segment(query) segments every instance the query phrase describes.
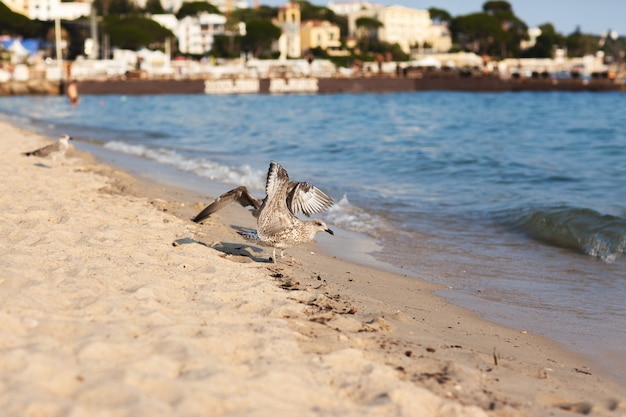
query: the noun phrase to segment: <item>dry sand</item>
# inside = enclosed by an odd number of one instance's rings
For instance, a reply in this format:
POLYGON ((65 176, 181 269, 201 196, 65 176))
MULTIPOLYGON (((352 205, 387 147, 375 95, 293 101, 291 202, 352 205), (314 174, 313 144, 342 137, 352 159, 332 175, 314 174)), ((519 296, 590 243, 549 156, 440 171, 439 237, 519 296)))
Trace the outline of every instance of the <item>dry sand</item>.
POLYGON ((64 161, 39 160, 19 154, 49 143, 47 139, 0 122, 0 177, 3 183, 0 204, 0 415, 5 416, 516 416, 626 415, 625 390, 597 373, 583 358, 570 354, 548 339, 489 323, 432 295, 435 285, 322 255, 315 243, 288 251, 303 265, 265 263, 269 251, 247 245, 236 233, 237 227, 254 227, 254 219, 244 210, 232 205, 201 226, 188 221, 210 198, 143 182, 84 154, 71 150, 64 161))

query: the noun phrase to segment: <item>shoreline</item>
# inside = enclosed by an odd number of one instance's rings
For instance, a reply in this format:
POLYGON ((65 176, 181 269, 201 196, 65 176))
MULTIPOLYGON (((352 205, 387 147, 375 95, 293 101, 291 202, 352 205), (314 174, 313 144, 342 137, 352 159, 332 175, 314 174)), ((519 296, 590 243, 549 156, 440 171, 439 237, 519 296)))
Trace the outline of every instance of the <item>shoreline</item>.
MULTIPOLYGON (((418 92, 425 91, 496 92, 556 91, 579 92, 602 92, 623 91, 623 85, 607 79, 594 79, 588 80, 579 78, 563 79, 552 78, 504 79, 494 76, 484 76, 466 77, 445 72, 434 74, 427 73, 419 77, 370 76, 341 78, 337 77, 284 77, 251 79, 246 78, 196 79, 150 79, 142 80, 126 79, 99 81, 84 80, 78 83, 79 94, 90 95, 117 94, 126 95, 159 94, 274 94, 304 93, 313 94, 418 92)), ((65 91, 65 85, 60 90, 65 91)))
MULTIPOLYGON (((198 201, 196 207, 198 212, 205 207, 198 203, 205 200, 206 206, 217 196, 235 187, 188 172, 179 171, 173 167, 163 165, 156 161, 107 149, 100 143, 93 143, 82 141, 73 144, 94 157, 99 161, 117 167, 138 179, 147 187, 166 187, 176 194, 181 194, 181 199, 198 201), (153 176, 158 171, 157 178, 153 176)), ((316 238, 324 241, 317 246, 318 252, 331 257, 333 253, 339 250, 344 252, 338 257, 345 261, 372 267, 401 275, 408 274, 405 270, 376 258, 372 253, 379 251, 383 249, 372 237, 354 232, 340 229, 340 235, 331 237, 319 234, 316 238), (352 246, 346 250, 346 244, 352 246)), ((251 228, 255 227, 254 222, 248 222, 248 210, 233 204, 229 209, 231 216, 237 216, 237 220, 251 228)), ((263 190, 252 190, 254 195, 261 196, 263 190)), ((189 219, 198 213, 189 212, 189 219)))
MULTIPOLYGON (((591 366, 621 385, 626 386, 623 363, 623 350, 619 350, 619 337, 616 333, 604 334, 602 338, 584 338, 580 333, 571 332, 564 337, 562 332, 563 326, 538 325, 534 319, 543 317, 536 314, 526 321, 528 314, 513 314, 511 308, 529 307, 525 304, 487 307, 494 299, 483 301, 470 291, 461 289, 451 282, 446 282, 445 277, 451 277, 458 273, 458 267, 468 268, 467 261, 474 266, 473 273, 486 273, 474 265, 475 259, 460 260, 456 258, 447 263, 438 250, 434 251, 427 246, 420 247, 419 257, 437 259, 423 260, 420 267, 406 267, 402 258, 370 236, 344 230, 333 225, 336 236, 318 235, 319 243, 313 248, 318 253, 330 257, 334 256, 344 261, 428 282, 438 286, 434 293, 447 302, 468 310, 482 318, 519 331, 526 331, 546 337, 569 351, 587 358, 591 366), (603 339, 603 343, 596 342, 603 339)), ((207 205, 215 196, 220 195, 235 186, 208 179, 150 159, 107 149, 100 144, 85 142, 78 142, 81 148, 97 156, 100 160, 120 167, 146 180, 158 183, 166 183, 175 188, 184 188, 190 192, 187 201, 192 201, 201 195, 200 201, 205 201, 207 205)), ((238 220, 239 224, 247 224, 247 211, 240 208, 244 214, 238 220)), ((512 271, 497 267, 492 269, 497 274, 506 274, 512 271)), ((189 213, 190 218, 203 208, 199 204, 195 213, 189 213)), ((261 197, 264 191, 254 190, 254 194, 261 197)), ((248 226, 253 229, 253 223, 248 226)))
POLYGON ((265 410, 250 414, 261 415, 308 410, 300 415, 323 415, 331 409, 344 415, 414 415, 421 405, 436 415, 449 411, 451 415, 570 415, 590 408, 591 415, 618 415, 626 411, 624 389, 603 377, 583 358, 545 338, 493 324, 432 294, 437 285, 321 254, 324 242, 288 250, 303 265, 265 264, 268 253, 242 243, 234 228, 254 226, 254 219, 242 207, 228 207, 200 226, 187 220, 209 202, 206 196, 130 175, 119 168, 98 162, 92 155, 73 151, 64 162, 48 168, 18 154, 47 143, 46 139, 2 122, 2 173, 10 187, 0 200, 9 220, 1 227, 9 238, 0 248, 12 277, 0 284, 5 324, 2 331, 11 336, 2 348, 10 353, 0 363, 3 385, 10 387, 0 397, 6 411, 48 400, 49 409, 91 410, 109 406, 106 397, 118 399, 117 416, 151 412, 155 403, 184 415, 200 405, 198 386, 225 412, 241 411, 246 399, 265 410), (64 375, 63 389, 52 387, 44 379, 59 358, 74 361, 75 375, 64 375), (222 366, 199 373, 192 383, 180 366, 199 370, 207 363, 226 358, 222 366), (132 385, 132 402, 111 386, 121 375, 125 385, 132 385), (222 385, 198 383, 201 375, 219 375, 222 385), (285 390, 309 387, 305 393, 289 391, 294 400, 285 403, 285 390), (224 387, 241 384, 253 392, 228 391, 224 387), (17 359, 34 354, 36 366, 17 359), (38 386, 30 395, 22 384, 30 382, 38 386), (177 398, 162 405, 159 393, 177 398), (54 322, 63 323, 73 331, 61 332, 54 322), (40 296, 29 305, 30 289, 40 296), (121 357, 127 362, 107 361, 103 358, 121 357), (226 345, 237 346, 233 353, 224 351, 226 345), (163 342, 171 348, 155 353, 163 342), (114 331, 108 324, 119 315, 114 331), (221 332, 213 335, 200 324, 221 332), (163 362, 177 372, 166 373, 163 362), (44 277, 38 276, 36 267, 43 267, 44 277), (15 280, 26 275, 24 284, 15 280))
MULTIPOLYGON (((416 92, 425 91, 494 92, 552 92, 556 91, 577 92, 615 92, 624 91, 624 84, 613 80, 595 77, 589 80, 581 78, 562 78, 542 77, 506 79, 491 75, 485 76, 464 76, 444 71, 433 73, 428 72, 419 76, 381 76, 375 75, 356 77, 296 77, 250 78, 240 77, 212 79, 194 78, 176 79, 178 78, 151 79, 115 78, 103 80, 77 80, 77 91, 82 95, 98 95, 195 94, 294 94, 310 93, 315 94, 416 92)), ((67 92, 69 81, 61 81, 31 80, 29 81, 11 81, 0 83, 0 96, 25 95, 63 95, 67 92)))

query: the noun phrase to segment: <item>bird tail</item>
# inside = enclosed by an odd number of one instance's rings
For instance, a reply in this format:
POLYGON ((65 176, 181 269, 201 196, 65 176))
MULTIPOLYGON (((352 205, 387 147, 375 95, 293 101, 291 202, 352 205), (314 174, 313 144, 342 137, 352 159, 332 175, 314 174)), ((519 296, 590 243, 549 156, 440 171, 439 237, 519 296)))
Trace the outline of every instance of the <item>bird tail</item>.
POLYGON ((241 230, 241 231, 236 232, 247 240, 252 241, 258 241, 259 239, 258 233, 255 229, 255 231, 245 231, 241 230))

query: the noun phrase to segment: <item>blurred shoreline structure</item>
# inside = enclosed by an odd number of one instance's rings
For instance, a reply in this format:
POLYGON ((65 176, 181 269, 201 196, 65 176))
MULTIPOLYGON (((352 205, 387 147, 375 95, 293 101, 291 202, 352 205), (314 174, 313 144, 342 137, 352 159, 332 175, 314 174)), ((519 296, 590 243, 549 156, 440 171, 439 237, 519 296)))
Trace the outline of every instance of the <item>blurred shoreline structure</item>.
POLYGON ((305 59, 273 60, 242 59, 197 61, 182 59, 170 59, 166 54, 146 50, 138 52, 126 51, 109 60, 80 59, 60 65, 53 59, 31 65, 23 64, 0 68, 0 95, 47 94, 64 94, 69 81, 77 81, 80 94, 156 94, 179 93, 227 94, 258 93, 299 93, 380 92, 433 90, 478 91, 564 90, 569 91, 618 91, 624 89, 623 69, 615 65, 605 65, 601 55, 578 58, 543 59, 508 59, 494 63, 473 53, 429 54, 407 62, 361 62, 350 68, 336 67, 328 60, 314 60, 310 62, 305 59))

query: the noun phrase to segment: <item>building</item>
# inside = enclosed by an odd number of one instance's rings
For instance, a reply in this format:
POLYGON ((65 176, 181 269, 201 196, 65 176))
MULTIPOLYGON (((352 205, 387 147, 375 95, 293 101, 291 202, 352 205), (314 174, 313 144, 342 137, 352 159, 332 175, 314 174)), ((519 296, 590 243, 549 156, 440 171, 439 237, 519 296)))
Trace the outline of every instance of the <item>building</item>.
MULTIPOLYGON (((426 43, 429 45, 431 50, 435 52, 445 52, 449 51, 452 47, 452 37, 449 29, 446 24, 438 23, 432 23, 430 27, 430 31, 429 35, 426 39, 426 43)), ((425 47, 425 44, 420 46, 425 47)))
POLYGON ((301 47, 301 51, 305 52, 311 49, 318 48, 325 50, 337 50, 341 48, 340 33, 340 27, 328 21, 312 20, 303 22, 300 29, 301 47))
POLYGON ((178 42, 178 48, 181 53, 199 55, 203 55, 211 51, 214 41, 214 36, 225 34, 226 17, 223 15, 205 13, 201 13, 196 16, 188 16, 180 20, 175 32, 178 42))
POLYGON ((63 2, 60 0, 4 0, 5 4, 13 11, 24 15, 33 20, 49 21, 57 19, 70 20, 74 20, 84 16, 89 16, 91 13, 91 2, 63 2))
POLYGON ((296 3, 289 2, 289 3, 279 7, 278 16, 274 23, 277 26, 283 31, 278 41, 278 51, 279 49, 281 59, 290 58, 300 58, 302 55, 300 31, 301 15, 300 6, 296 3))
POLYGON ((174 14, 153 14, 150 18, 158 23, 165 28, 169 30, 176 35, 178 30, 179 21, 174 14))
POLYGON ((357 33, 356 20, 362 17, 376 18, 377 11, 383 8, 381 4, 364 1, 343 1, 335 2, 333 1, 329 2, 327 7, 333 11, 338 15, 346 16, 348 20, 348 32, 346 35, 347 38, 355 38, 359 35, 357 33))
POLYGON ((378 29, 378 39, 393 44, 398 44, 405 53, 410 53, 412 46, 423 46, 430 37, 432 22, 428 11, 413 9, 402 6, 389 6, 378 10, 376 16, 377 20, 381 22, 383 26, 378 29))
POLYGON ((534 27, 536 28, 529 28, 527 32, 529 39, 527 40, 522 40, 520 43, 520 49, 524 50, 529 49, 535 46, 538 38, 542 35, 542 30, 538 27, 534 27))
POLYGON ((378 4, 365 1, 354 1, 350 2, 329 2, 329 7, 338 14, 347 12, 348 28, 348 38, 358 38, 362 36, 356 24, 357 19, 365 17, 377 20, 383 25, 372 35, 379 40, 393 44, 398 44, 405 53, 409 54, 412 49, 422 49, 426 47, 441 52, 448 51, 452 45, 451 35, 446 25, 432 23, 428 10, 421 10, 400 6, 393 6, 383 7, 378 4))
POLYGON ((354 1, 332 1, 328 2, 327 7, 334 12, 339 15, 344 15, 346 16, 352 13, 355 13, 361 10, 367 10, 378 9, 382 7, 382 5, 365 0, 358 0, 354 1))

